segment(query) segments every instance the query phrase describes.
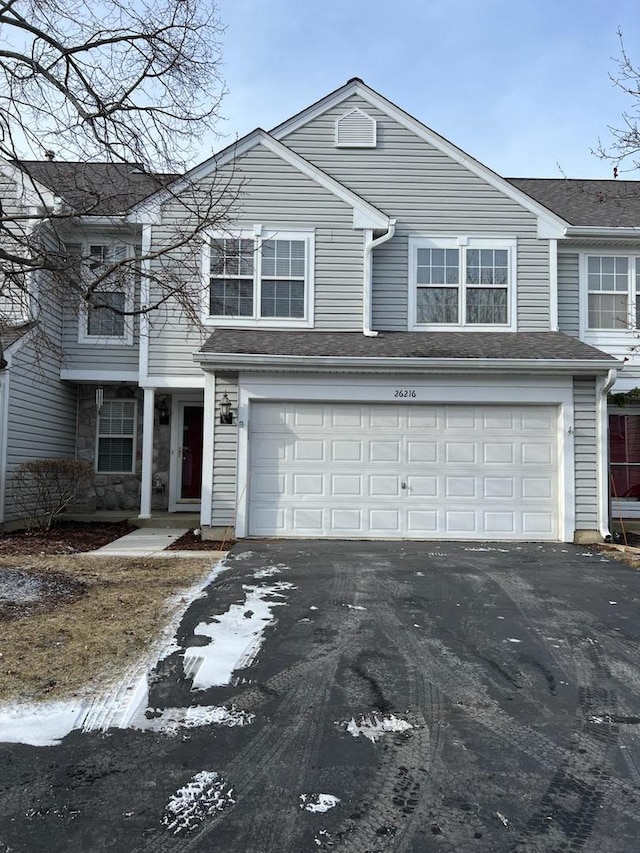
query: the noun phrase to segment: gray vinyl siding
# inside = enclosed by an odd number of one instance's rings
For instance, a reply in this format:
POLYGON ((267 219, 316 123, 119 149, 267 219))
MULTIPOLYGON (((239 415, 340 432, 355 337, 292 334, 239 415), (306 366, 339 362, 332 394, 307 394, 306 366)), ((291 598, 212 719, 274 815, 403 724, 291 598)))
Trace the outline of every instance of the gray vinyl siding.
POLYGON ((576 530, 598 530, 597 495, 597 436, 595 379, 591 377, 587 378, 575 377, 573 386, 574 390, 575 481, 576 523, 576 530))
POLYGON ((579 314, 580 310, 579 297, 579 257, 577 253, 558 253, 558 313, 559 331, 574 337, 579 337, 579 314))
MULTIPOLYGON (((236 508, 237 435, 238 428, 237 423, 226 425, 216 423, 214 429, 214 447, 212 521, 212 526, 219 527, 235 526, 236 508)), ((222 396, 226 392, 232 404, 232 410, 237 413, 237 378, 226 375, 216 375, 216 412, 218 412, 222 396)))
POLYGON ((473 235, 516 236, 518 241, 518 329, 524 331, 543 331, 549 329, 549 270, 548 241, 538 239, 536 217, 517 203, 418 136, 355 95, 285 137, 282 141, 289 147, 324 170, 398 221, 397 236, 374 253, 373 300, 374 326, 379 329, 405 329, 408 274, 407 235, 473 235), (334 143, 334 121, 354 107, 359 107, 377 120, 378 139, 376 149, 337 149, 334 143))
POLYGON ((11 490, 12 475, 17 465, 24 461, 46 458, 74 458, 75 452, 77 398, 75 387, 60 382, 60 367, 54 347, 60 336, 61 319, 53 303, 44 302, 42 312, 47 318, 47 334, 52 343, 44 342, 36 330, 34 337, 29 337, 14 355, 9 370, 6 496, 5 521, 20 518, 21 514, 14 505, 11 490))
MULTIPOLYGON (((231 206, 229 218, 218 226, 222 232, 261 224, 265 230, 306 230, 314 232, 315 246, 314 281, 314 326, 319 329, 356 330, 362 327, 363 258, 363 232, 352 230, 353 212, 351 207, 260 145, 236 162, 233 173, 220 172, 214 179, 203 180, 200 188, 204 198, 210 196, 219 184, 229 177, 231 193, 235 185, 238 194, 231 206)), ((150 337, 149 374, 198 375, 201 370, 193 363, 193 355, 215 328, 214 322, 207 322, 204 329, 197 330, 172 301, 152 318, 152 333, 150 337)), ((184 247, 171 252, 172 269, 167 274, 181 276, 193 286, 203 285, 200 249, 184 247)), ((185 210, 173 202, 163 212, 163 225, 154 227, 153 242, 167 244, 173 239, 176 224, 188 227, 181 219, 185 210)), ((203 300, 207 298, 206 291, 201 293, 203 300)))

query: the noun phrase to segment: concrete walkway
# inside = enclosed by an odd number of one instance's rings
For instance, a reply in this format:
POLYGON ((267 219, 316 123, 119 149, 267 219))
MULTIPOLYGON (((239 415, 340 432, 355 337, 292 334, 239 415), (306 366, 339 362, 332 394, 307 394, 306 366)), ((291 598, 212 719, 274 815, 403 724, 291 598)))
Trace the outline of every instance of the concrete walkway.
POLYGON ((189 531, 187 528, 147 528, 138 529, 98 549, 87 553, 92 555, 105 556, 147 557, 152 556, 183 556, 187 555, 206 556, 208 552, 184 551, 174 551, 166 552, 165 549, 189 531))

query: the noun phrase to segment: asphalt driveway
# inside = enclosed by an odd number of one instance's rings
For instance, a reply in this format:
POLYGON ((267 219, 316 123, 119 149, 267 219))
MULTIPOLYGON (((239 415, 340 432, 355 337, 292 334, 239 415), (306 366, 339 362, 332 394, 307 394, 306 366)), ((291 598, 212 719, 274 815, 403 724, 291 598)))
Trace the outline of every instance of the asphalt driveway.
POLYGON ((151 674, 143 715, 107 732, 74 730, 56 746, 0 745, 0 853, 142 852, 298 853, 324 849, 354 853, 451 851, 587 851, 597 853, 632 853, 640 848, 640 573, 595 551, 568 545, 284 541, 245 543, 230 552, 227 568, 185 614, 173 651, 151 674), (223 667, 230 659, 240 663, 231 676, 223 667))

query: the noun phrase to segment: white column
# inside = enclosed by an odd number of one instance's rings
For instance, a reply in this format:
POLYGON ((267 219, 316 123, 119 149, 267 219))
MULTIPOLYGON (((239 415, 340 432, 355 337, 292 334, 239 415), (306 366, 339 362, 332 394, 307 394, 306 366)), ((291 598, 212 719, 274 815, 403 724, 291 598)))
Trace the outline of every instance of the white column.
POLYGON ((155 388, 144 388, 144 395, 142 450, 141 491, 139 518, 144 519, 151 518, 151 508, 153 465, 154 417, 155 388))
POLYGON ((208 526, 212 525, 213 491, 214 445, 214 434, 216 417, 215 398, 215 374, 205 370, 203 425, 203 454, 202 477, 201 508, 200 526, 208 526))

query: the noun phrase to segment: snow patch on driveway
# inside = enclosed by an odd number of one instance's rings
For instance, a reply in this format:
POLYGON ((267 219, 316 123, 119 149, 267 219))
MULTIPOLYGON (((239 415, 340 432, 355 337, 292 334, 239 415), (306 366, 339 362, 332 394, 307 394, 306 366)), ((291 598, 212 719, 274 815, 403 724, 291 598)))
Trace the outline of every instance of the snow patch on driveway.
POLYGON ((320 793, 318 794, 300 794, 300 808, 313 813, 325 813, 342 801, 334 795, 320 793))
POLYGON ((383 716, 375 713, 357 716, 358 718, 351 718, 349 722, 338 724, 345 727, 346 731, 354 737, 358 737, 361 735, 375 743, 387 733, 403 733, 415 727, 407 721, 393 715, 383 716))
POLYGON ((237 709, 233 706, 228 707, 220 706, 193 706, 186 708, 147 709, 144 720, 137 720, 133 727, 143 730, 150 730, 171 735, 176 735, 184 729, 189 729, 211 725, 217 725, 230 727, 250 725, 256 719, 254 714, 237 709))
POLYGON ((201 622, 194 628, 194 635, 210 638, 209 645, 187 647, 184 654, 184 668, 185 676, 192 679, 192 691, 230 684, 234 670, 248 666, 255 658, 263 641, 263 633, 266 626, 274 624, 273 609, 287 602, 273 599, 284 598, 284 592, 295 588, 291 583, 280 581, 268 586, 242 586, 246 594, 244 603, 231 605, 225 613, 214 617, 211 623, 201 622))
POLYGON ((218 773, 211 771, 202 771, 194 776, 187 785, 181 788, 172 796, 167 805, 162 820, 162 824, 175 835, 195 829, 206 817, 223 810, 234 804, 233 792, 224 781, 218 773))

